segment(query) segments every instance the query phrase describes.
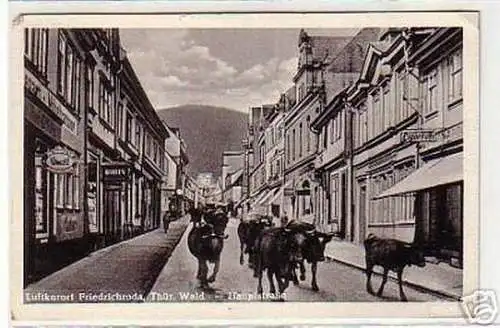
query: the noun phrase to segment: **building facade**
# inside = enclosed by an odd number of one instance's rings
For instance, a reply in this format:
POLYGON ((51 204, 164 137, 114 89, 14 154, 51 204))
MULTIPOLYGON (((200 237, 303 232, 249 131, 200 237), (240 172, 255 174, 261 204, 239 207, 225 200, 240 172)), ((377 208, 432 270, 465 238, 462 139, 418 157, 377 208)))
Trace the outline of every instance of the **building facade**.
POLYGON ((326 92, 328 100, 323 110, 310 125, 311 130, 316 134, 317 144, 317 156, 314 163, 316 178, 319 182, 315 193, 314 206, 318 209, 315 213, 315 222, 317 227, 322 230, 336 233, 342 238, 351 239, 353 226, 352 204, 350 192, 352 188, 351 183, 352 170, 351 145, 351 119, 350 112, 346 107, 346 91, 359 77, 370 42, 378 41, 382 31, 378 28, 366 28, 359 31, 328 64, 323 74, 327 77, 325 83, 326 92))
POLYGON ((293 79, 296 92, 296 102, 294 106, 287 114, 285 118, 285 183, 284 207, 288 217, 299 220, 314 223, 317 210, 315 202, 319 193, 320 181, 315 171, 314 161, 316 156, 318 136, 310 130, 311 124, 324 109, 328 99, 328 86, 334 83, 336 76, 332 74, 327 74, 327 67, 338 55, 351 38, 343 37, 311 36, 303 30, 300 32, 298 45, 299 51, 298 69, 293 79))
POLYGON ((24 283, 38 279, 46 271, 58 266, 54 257, 57 253, 63 258, 67 248, 73 248, 76 252, 85 251, 88 228, 85 215, 83 198, 85 182, 85 142, 83 138, 86 124, 85 119, 85 111, 86 97, 83 78, 86 66, 86 50, 81 44, 78 33, 66 30, 52 29, 25 29, 24 63, 24 238, 24 283))
POLYGON ((163 151, 161 146, 168 134, 146 96, 120 44, 118 29, 25 29, 25 59, 24 148, 25 170, 24 175, 25 283, 32 282, 94 250, 157 227, 159 223, 159 187, 164 174, 163 151))
POLYGON ((358 82, 348 92, 348 99, 353 109, 352 125, 353 137, 353 194, 354 212, 353 241, 360 242, 370 233, 420 243, 426 249, 428 254, 447 260, 453 265, 462 266, 463 220, 462 106, 462 30, 457 28, 438 28, 432 29, 416 28, 402 30, 392 29, 378 43, 371 46, 358 82))

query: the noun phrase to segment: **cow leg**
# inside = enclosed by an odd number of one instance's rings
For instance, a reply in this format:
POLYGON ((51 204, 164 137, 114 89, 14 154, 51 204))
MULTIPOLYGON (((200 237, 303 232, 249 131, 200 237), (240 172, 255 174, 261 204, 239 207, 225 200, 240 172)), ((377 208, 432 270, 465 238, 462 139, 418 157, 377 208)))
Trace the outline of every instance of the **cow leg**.
POLYGON ((403 268, 400 268, 397 273, 398 279, 399 290, 400 296, 401 301, 402 301, 406 302, 407 300, 406 296, 403 290, 402 282, 403 268))
POLYGON ((218 259, 214 262, 214 266, 212 274, 208 279, 207 281, 210 283, 213 283, 215 280, 219 270, 220 264, 220 259, 218 259))
POLYGON ((242 242, 240 242, 240 265, 243 265, 244 263, 244 243, 242 242))
POLYGON ((366 272, 367 277, 366 288, 368 293, 373 294, 374 294, 374 292, 372 288, 371 281, 372 272, 373 268, 373 264, 367 261, 366 272))
POLYGON ((203 287, 207 286, 207 282, 208 266, 207 262, 204 260, 202 260, 202 267, 201 280, 201 284, 203 287))
POLYGON ((297 276, 296 271, 295 265, 291 265, 290 271, 290 275, 291 279, 292 280, 294 285, 298 285, 299 283, 297 276))
POLYGON ((383 279, 379 289, 377 293, 377 296, 382 296, 383 290, 388 278, 388 274, 389 270, 388 268, 384 268, 383 277, 383 279))
POLYGON ((317 276, 316 278, 317 270, 317 262, 312 262, 311 265, 312 281, 311 286, 312 284, 312 290, 315 291, 319 291, 319 288, 317 284, 317 276))
POLYGON ((276 290, 274 282, 274 276, 272 271, 271 270, 267 270, 267 274, 270 287, 270 293, 276 293, 276 290))
POLYGON ((306 279, 305 272, 306 274, 306 270, 305 266, 304 261, 301 261, 300 264, 300 280, 303 281, 306 279))
POLYGON ((198 261, 198 267, 197 274, 196 278, 199 280, 201 280, 202 276, 201 274, 202 266, 202 262, 199 258, 198 261))

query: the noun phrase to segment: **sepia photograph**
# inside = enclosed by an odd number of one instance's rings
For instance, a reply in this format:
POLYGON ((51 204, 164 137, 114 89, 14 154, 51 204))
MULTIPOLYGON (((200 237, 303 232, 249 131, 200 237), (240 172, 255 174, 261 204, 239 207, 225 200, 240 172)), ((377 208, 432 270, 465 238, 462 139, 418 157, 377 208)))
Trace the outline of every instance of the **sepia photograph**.
POLYGON ((22 75, 21 172, 22 216, 19 220, 20 266, 22 281, 20 304, 124 303, 128 304, 231 303, 412 303, 459 304, 463 297, 472 292, 465 269, 478 264, 467 253, 467 232, 477 228, 477 218, 466 215, 467 202, 476 200, 466 176, 467 138, 464 117, 477 115, 476 99, 467 100, 466 75, 463 26, 446 24, 380 24, 380 26, 332 27, 318 25, 271 27, 145 27, 117 26, 89 27, 27 26, 22 28, 22 75))

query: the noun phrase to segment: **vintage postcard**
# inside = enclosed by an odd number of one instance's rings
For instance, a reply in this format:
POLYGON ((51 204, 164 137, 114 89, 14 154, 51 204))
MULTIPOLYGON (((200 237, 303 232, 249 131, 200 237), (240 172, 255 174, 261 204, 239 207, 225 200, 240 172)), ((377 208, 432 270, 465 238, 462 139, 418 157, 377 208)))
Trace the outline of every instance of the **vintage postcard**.
POLYGON ((11 106, 10 115, 12 154, 12 316, 14 320, 39 320, 174 322, 190 320, 245 320, 308 322, 362 318, 417 318, 489 320, 496 309, 495 296, 478 291, 478 13, 459 12, 351 14, 235 14, 157 15, 147 14, 93 15, 24 15, 13 17, 11 24, 11 106))

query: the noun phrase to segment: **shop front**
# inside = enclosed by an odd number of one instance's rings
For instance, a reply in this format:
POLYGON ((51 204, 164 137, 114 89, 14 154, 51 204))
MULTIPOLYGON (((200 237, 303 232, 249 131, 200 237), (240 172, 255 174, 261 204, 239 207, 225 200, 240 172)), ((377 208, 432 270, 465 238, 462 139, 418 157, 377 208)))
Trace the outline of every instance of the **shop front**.
POLYGON ((143 171, 144 178, 142 186, 143 187, 142 192, 142 226, 144 231, 149 231, 156 228, 160 227, 161 215, 161 189, 162 181, 159 176, 155 176, 153 172, 143 171))
POLYGON ((129 199, 128 195, 131 190, 131 184, 132 166, 126 162, 105 162, 101 164, 103 184, 102 226, 105 245, 110 245, 126 238, 127 232, 127 227, 131 225, 132 215, 129 205, 129 199))
POLYGON ((378 195, 376 199, 385 199, 412 194, 416 195, 414 212, 416 217, 415 236, 414 241, 426 249, 426 255, 436 257, 458 267, 462 267, 463 241, 463 156, 461 151, 457 153, 443 153, 438 157, 424 161, 423 165, 405 179, 378 195))
POLYGON ((85 254, 86 250, 83 206, 80 197, 83 193, 84 172, 82 162, 82 144, 78 136, 81 128, 76 117, 63 106, 52 92, 35 79, 34 75, 26 73, 25 81, 23 157, 24 168, 24 284, 31 283, 72 262, 85 254))

